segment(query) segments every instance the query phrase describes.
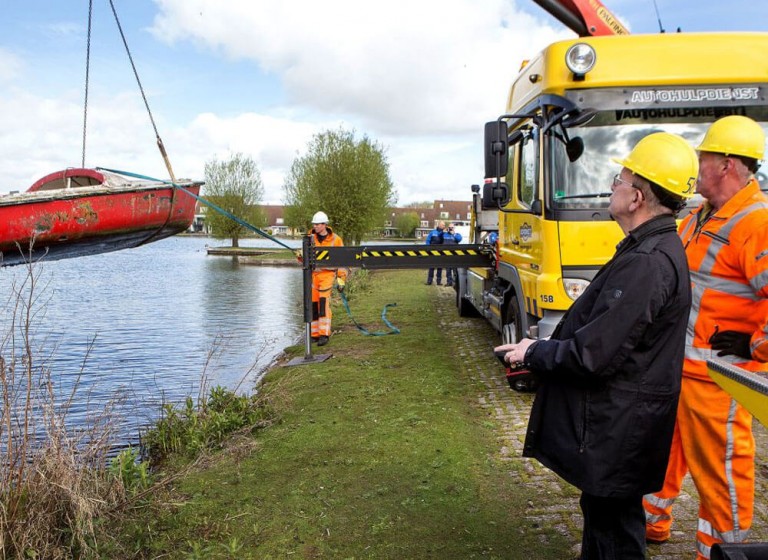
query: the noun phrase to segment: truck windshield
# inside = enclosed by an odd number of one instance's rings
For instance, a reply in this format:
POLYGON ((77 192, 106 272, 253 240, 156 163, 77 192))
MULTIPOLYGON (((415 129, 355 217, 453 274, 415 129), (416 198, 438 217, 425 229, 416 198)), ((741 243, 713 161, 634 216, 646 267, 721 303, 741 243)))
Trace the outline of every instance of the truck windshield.
MULTIPOLYGON (((550 191, 554 209, 574 209, 607 208, 609 201, 611 180, 621 170, 621 166, 612 160, 624 158, 639 140, 651 133, 665 131, 681 135, 695 147, 699 144, 711 121, 682 122, 678 119, 653 120, 645 118, 640 122, 629 120, 620 120, 620 111, 607 111, 599 114, 585 126, 568 128, 569 138, 581 137, 584 143, 584 152, 575 163, 568 160, 563 142, 551 136, 549 140, 551 157, 550 191)), ((767 168, 759 170, 757 177, 764 191, 768 189, 767 168)), ((701 199, 697 195, 688 206, 698 204, 701 199)), ((756 118, 767 128, 767 120, 756 118)))

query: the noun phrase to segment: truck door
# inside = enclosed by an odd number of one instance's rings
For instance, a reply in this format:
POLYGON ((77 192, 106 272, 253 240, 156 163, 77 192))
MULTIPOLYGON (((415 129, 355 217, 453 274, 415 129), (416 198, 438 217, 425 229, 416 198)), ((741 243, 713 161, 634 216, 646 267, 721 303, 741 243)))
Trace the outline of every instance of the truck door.
POLYGON ((519 210, 515 213, 503 213, 505 241, 502 246, 508 253, 502 260, 514 264, 517 269, 522 287, 520 302, 529 314, 537 315, 536 294, 536 282, 541 270, 542 254, 542 223, 541 208, 542 190, 540 186, 540 145, 538 128, 534 127, 527 131, 512 153, 507 181, 513 186, 510 201, 506 208, 519 210))

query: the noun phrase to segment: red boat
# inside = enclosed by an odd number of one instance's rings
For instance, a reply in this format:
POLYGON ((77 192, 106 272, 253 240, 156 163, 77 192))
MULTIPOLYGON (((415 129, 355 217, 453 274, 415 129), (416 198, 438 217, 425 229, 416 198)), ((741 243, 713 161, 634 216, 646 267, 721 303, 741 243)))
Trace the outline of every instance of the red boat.
MULTIPOLYGON (((15 265, 38 259, 52 260, 82 256, 135 247, 171 236, 188 229, 194 218, 196 198, 170 184, 158 181, 136 180, 103 169, 71 168, 45 176, 34 184, 24 193, 0 195, 0 266, 15 265)), ((198 196, 202 182, 183 181, 176 184, 198 196)))

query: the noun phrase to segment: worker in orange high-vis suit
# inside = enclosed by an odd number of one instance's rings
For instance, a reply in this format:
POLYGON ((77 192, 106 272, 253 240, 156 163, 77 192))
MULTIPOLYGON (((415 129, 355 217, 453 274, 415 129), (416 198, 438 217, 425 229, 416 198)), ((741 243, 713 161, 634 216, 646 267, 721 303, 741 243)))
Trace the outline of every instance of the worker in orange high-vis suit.
MULTIPOLYGON (((347 276, 347 270, 342 268, 338 269, 317 269, 312 272, 312 309, 311 338, 319 347, 328 344, 331 333, 331 323, 332 315, 330 302, 332 289, 335 281, 338 291, 343 292, 347 276)), ((343 239, 328 227, 328 217, 325 212, 319 211, 312 217, 313 228, 309 235, 314 235, 314 247, 336 247, 343 246, 343 239)))
POLYGON ((679 233, 685 247, 691 275, 693 302, 687 332, 681 392, 671 450, 664 486, 662 491, 644 496, 646 515, 646 537, 649 542, 663 542, 670 537, 673 504, 679 493, 684 475, 690 472, 700 498, 699 514, 696 536, 697 559, 708 559, 714 543, 738 543, 747 539, 753 516, 754 486, 754 443, 751 415, 708 376, 706 360, 714 356, 751 371, 768 371, 768 206, 768 200, 754 176, 764 155, 765 133, 759 124, 745 116, 728 116, 713 122, 698 148, 700 168, 697 192, 706 200, 680 224, 679 233))

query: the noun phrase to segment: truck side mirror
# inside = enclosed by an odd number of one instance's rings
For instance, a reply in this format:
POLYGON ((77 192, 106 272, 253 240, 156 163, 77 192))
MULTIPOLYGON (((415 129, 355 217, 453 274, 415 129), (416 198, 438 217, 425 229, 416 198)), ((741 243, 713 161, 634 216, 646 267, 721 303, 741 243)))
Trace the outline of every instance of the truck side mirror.
POLYGON ((508 184, 501 182, 494 182, 492 183, 487 183, 483 185, 482 202, 482 210, 496 209, 509 203, 510 198, 508 184))
POLYGON ((576 161, 580 158, 584 151, 585 146, 582 138, 577 136, 568 140, 565 146, 566 153, 569 160, 572 163, 576 161))
POLYGON ((498 178, 506 176, 507 172, 508 158, 508 128, 506 122, 498 120, 486 123, 485 128, 485 138, 484 142, 485 152, 485 178, 498 178))

